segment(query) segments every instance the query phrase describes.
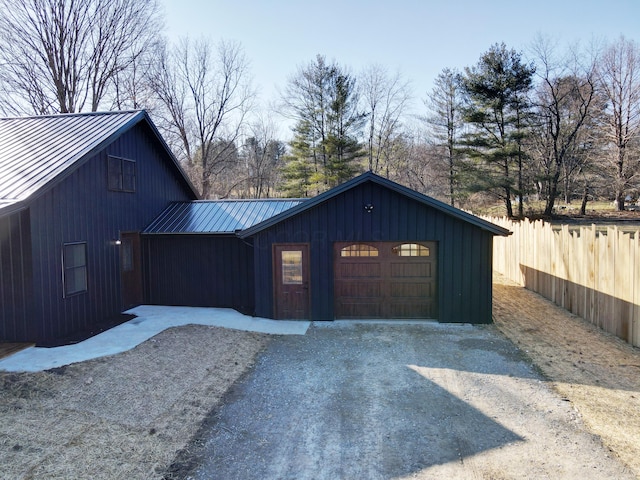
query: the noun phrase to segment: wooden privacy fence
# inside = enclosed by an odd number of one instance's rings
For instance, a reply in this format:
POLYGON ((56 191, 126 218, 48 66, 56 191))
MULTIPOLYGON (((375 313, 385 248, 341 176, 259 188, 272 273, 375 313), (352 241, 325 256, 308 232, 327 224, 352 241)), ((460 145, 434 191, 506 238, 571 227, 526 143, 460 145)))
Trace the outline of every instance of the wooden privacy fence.
POLYGON ((494 237, 493 262, 494 270, 525 287, 542 295, 557 304, 608 332, 612 333, 635 346, 640 346, 640 232, 624 232, 616 227, 576 226, 554 226, 541 220, 516 222, 503 218, 485 218, 513 232, 510 237, 494 237))

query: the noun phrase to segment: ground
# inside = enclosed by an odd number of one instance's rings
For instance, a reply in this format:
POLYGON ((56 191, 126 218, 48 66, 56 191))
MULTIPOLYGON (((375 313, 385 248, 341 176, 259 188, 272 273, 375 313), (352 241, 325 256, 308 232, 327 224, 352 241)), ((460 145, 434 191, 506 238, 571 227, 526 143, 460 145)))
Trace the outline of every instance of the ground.
POLYGON ((493 314, 496 327, 520 348, 544 374, 558 393, 572 403, 590 430, 601 437, 604 444, 640 477, 640 351, 612 335, 604 332, 537 295, 497 275, 494 284, 494 297, 493 314))
POLYGON ((268 340, 264 335, 212 327, 190 325, 167 330, 127 352, 38 373, 0 373, 0 479, 138 479, 161 478, 173 462, 177 452, 185 446, 231 385, 249 369, 268 340))
MULTIPOLYGON (((21 478, 171 478, 171 473, 188 469, 192 440, 206 420, 213 421, 231 387, 248 372, 269 341, 268 336, 211 327, 189 326, 167 330, 129 352, 36 374, 0 373, 0 478, 12 479, 21 478)), ((609 448, 636 476, 640 477, 640 352, 632 347, 560 309, 539 296, 497 277, 494 287, 494 326, 485 327, 508 337, 548 380, 543 387, 554 388, 564 403, 574 409, 577 418, 609 448)), ((565 455, 570 457, 572 451, 567 447, 565 455)))

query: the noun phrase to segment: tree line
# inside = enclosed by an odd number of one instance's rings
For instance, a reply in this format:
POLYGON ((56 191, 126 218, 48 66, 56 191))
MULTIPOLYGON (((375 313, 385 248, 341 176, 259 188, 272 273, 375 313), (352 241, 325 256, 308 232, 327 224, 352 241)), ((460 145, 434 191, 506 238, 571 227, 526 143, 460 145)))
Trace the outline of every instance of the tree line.
POLYGON ((356 72, 320 54, 292 72, 273 109, 260 108, 246 57, 240 43, 185 38, 172 45, 163 36, 163 18, 157 0, 0 0, 0 42, 0 115, 68 113, 103 110, 147 109, 203 198, 313 196, 369 170, 454 205, 471 208, 480 201, 502 202, 508 217, 524 216, 527 202, 541 201, 548 216, 559 202, 580 201, 583 212, 590 198, 610 198, 621 211, 640 194, 640 52, 636 43, 623 37, 595 48, 559 48, 546 38, 536 38, 526 56, 500 43, 490 46, 475 64, 460 71, 444 67, 423 100, 416 102, 408 80, 378 64, 356 72), (291 137, 284 142, 277 125, 285 120, 291 127, 291 137))

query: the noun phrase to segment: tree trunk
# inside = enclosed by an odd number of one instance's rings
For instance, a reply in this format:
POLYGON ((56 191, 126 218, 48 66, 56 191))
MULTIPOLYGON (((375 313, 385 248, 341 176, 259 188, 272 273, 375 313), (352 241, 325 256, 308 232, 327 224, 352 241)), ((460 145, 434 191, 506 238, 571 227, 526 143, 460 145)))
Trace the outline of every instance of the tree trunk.
POLYGON ((581 201, 580 214, 582 216, 586 215, 586 209, 588 198, 588 190, 589 192, 588 186, 585 185, 583 190, 582 203, 581 201))
POLYGON ((454 194, 454 160, 452 148, 450 145, 449 152, 449 182, 450 204, 453 207, 455 207, 454 194))
POLYGON ((513 209, 511 199, 511 191, 509 187, 505 188, 505 204, 507 216, 509 219, 514 218, 513 213, 513 209))
POLYGON ((567 205, 571 204, 570 184, 569 176, 565 173, 564 186, 564 200, 567 205))
POLYGON ((560 172, 558 169, 554 175, 551 180, 548 197, 546 200, 546 203, 544 213, 545 216, 551 216, 555 205, 555 201, 557 197, 557 188, 559 180, 560 172))

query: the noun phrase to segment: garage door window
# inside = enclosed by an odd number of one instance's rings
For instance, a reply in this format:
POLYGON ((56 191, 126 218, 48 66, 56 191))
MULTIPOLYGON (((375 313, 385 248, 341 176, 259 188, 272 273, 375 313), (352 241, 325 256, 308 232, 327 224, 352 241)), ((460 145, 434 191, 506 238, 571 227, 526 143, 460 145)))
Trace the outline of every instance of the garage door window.
POLYGON ((420 244, 410 243, 406 243, 393 247, 392 251, 394 255, 402 257, 428 257, 430 254, 429 248, 425 246, 420 244))
POLYGON ((364 244, 353 244, 345 247, 341 249, 341 257, 377 257, 379 253, 377 248, 370 245, 364 244))

